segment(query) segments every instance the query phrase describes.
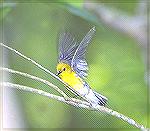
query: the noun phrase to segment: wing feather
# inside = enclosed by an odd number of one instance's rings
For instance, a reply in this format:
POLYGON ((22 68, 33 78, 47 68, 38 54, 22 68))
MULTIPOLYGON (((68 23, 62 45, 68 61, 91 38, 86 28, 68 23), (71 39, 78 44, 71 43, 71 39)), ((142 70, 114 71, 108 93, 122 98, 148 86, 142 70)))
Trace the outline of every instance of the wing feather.
POLYGON ((76 42, 70 33, 64 33, 60 35, 59 39, 59 43, 58 47, 60 48, 58 48, 59 56, 58 61, 61 62, 59 61, 64 61, 68 63, 70 66, 71 64, 71 62, 77 47, 76 42))
POLYGON ((87 76, 88 65, 85 58, 85 55, 87 47, 89 44, 95 32, 95 27, 93 27, 86 35, 82 40, 74 53, 74 56, 72 57, 71 66, 76 73, 81 77, 84 78, 87 76))
POLYGON ((87 76, 88 66, 87 61, 86 63, 85 55, 87 47, 89 44, 95 32, 95 27, 93 27, 86 35, 82 40, 79 45, 77 43, 74 39, 70 33, 62 33, 59 38, 59 47, 58 45, 59 56, 58 60, 59 62, 64 61, 62 62, 67 62, 77 74, 79 76, 82 78, 85 78, 87 76))

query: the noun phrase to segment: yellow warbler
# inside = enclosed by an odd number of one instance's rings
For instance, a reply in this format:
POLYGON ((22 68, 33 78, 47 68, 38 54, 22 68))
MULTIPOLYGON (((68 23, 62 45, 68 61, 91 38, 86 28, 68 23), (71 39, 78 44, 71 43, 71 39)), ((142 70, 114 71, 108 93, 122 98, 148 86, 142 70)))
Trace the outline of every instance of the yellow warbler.
POLYGON ((85 55, 86 49, 91 40, 93 35, 95 31, 95 27, 93 27, 86 35, 78 45, 77 43, 71 35, 72 34, 66 33, 60 35, 60 36, 58 49, 59 53, 57 68, 57 75, 65 82, 69 85, 76 91, 85 98, 90 101, 90 103, 94 106, 98 105, 105 106, 107 101, 107 98, 104 96, 92 90, 87 82, 84 81, 84 79, 87 75, 88 66, 86 61, 85 59, 85 55))

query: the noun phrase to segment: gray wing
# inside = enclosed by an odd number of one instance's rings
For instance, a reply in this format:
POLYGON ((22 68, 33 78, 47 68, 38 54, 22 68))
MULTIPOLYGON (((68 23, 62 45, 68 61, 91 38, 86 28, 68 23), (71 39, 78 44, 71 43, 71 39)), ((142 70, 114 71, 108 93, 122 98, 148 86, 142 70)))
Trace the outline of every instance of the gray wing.
POLYGON ((87 75, 88 66, 86 61, 85 59, 85 55, 87 47, 91 40, 93 35, 94 35, 95 31, 96 31, 94 26, 86 35, 82 40, 75 52, 73 57, 72 59, 71 66, 73 69, 77 74, 79 76, 82 78, 85 78, 87 75))
POLYGON ((58 60, 60 62, 62 61, 68 63, 70 66, 71 64, 71 62, 75 52, 77 48, 76 42, 73 37, 72 37, 70 33, 63 33, 62 35, 61 33, 59 39, 58 52, 59 53, 58 60))

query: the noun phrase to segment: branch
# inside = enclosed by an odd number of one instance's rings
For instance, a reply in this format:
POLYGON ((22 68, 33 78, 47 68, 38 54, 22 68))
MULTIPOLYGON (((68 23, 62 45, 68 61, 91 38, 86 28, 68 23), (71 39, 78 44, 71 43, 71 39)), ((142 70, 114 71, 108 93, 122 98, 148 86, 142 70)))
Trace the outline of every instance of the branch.
POLYGON ((42 90, 32 88, 32 87, 25 86, 17 84, 15 84, 7 82, 4 82, 0 83, 1 86, 7 87, 14 88, 25 91, 30 92, 32 93, 41 95, 49 98, 54 99, 61 102, 72 105, 78 107, 84 108, 88 108, 88 106, 91 105, 87 102, 79 100, 74 98, 70 98, 66 100, 64 97, 62 97, 52 94, 46 92, 42 90))
MULTIPOLYGON (((145 128, 144 127, 144 126, 136 122, 132 119, 124 115, 106 107, 98 105, 95 107, 91 106, 91 103, 85 99, 85 98, 81 96, 84 100, 75 99, 73 98, 65 99, 65 97, 62 97, 58 96, 45 92, 41 90, 36 89, 29 87, 21 85, 9 83, 10 82, 5 82, 1 83, 1 85, 8 87, 16 88, 22 90, 38 94, 44 96, 48 97, 49 98, 56 99, 57 101, 61 101, 61 102, 69 104, 77 107, 84 108, 91 110, 94 110, 99 112, 103 112, 116 117, 117 118, 118 118, 142 130, 143 131, 149 130, 145 128)), ((67 86, 71 89, 71 87, 70 87, 65 83, 58 77, 54 74, 30 58, 25 56, 16 50, 3 44, 4 43, 0 43, 0 45, 14 52, 20 56, 31 62, 41 69, 50 74, 55 78, 57 79, 67 86)), ((4 69, 6 71, 17 74, 19 74, 26 77, 37 80, 38 81, 42 82, 50 86, 50 85, 53 86, 53 84, 49 82, 47 84, 47 81, 42 79, 35 76, 30 75, 26 73, 16 71, 6 68, 1 68, 4 69)), ((54 86, 54 89, 58 90, 58 87, 54 86)), ((62 93, 60 90, 59 92, 62 94, 62 93)), ((65 95, 64 93, 63 95, 65 95)))
MULTIPOLYGON (((64 98, 66 101, 70 100, 70 96, 69 98, 63 91, 53 84, 48 81, 38 77, 31 75, 30 74, 21 72, 6 68, 1 68, 0 66, 0 70, 9 72, 14 74, 18 74, 25 77, 30 78, 37 81, 41 82, 51 87, 61 94, 64 98)), ((81 100, 75 99, 72 98, 72 99, 77 101, 78 100, 78 103, 80 103, 80 101, 81 100)), ((85 105, 87 104, 85 103, 84 103, 85 105)))
POLYGON ((88 100, 83 96, 77 92, 77 91, 72 88, 66 83, 60 79, 60 78, 50 71, 38 63, 32 59, 24 55, 18 51, 2 43, 0 43, 0 45, 13 52, 25 59, 29 61, 37 67, 41 69, 52 76, 53 77, 60 81, 61 82, 66 86, 69 87, 65 89, 67 89, 74 94, 79 96, 83 98, 85 100, 89 102, 89 100, 88 100))
POLYGON ((25 77, 30 78, 37 81, 41 82, 51 87, 61 94, 62 96, 69 99, 69 97, 61 90, 56 86, 48 81, 43 79, 36 76, 30 75, 30 74, 17 71, 11 69, 5 68, 0 67, 0 70, 9 72, 14 74, 18 74, 25 77))
POLYGON ((29 87, 21 85, 9 83, 10 82, 5 82, 1 83, 2 86, 14 88, 22 90, 36 94, 38 94, 49 98, 54 99, 61 102, 71 105, 75 106, 76 107, 84 108, 90 110, 94 110, 99 112, 103 112, 116 117, 124 121, 125 121, 131 125, 132 125, 142 130, 143 131, 148 131, 148 129, 144 128, 144 126, 139 124, 139 123, 136 122, 132 119, 126 116, 125 116, 122 114, 115 111, 113 111, 113 110, 103 106, 99 106, 99 105, 95 107, 91 107, 90 103, 83 101, 77 99, 71 98, 68 100, 67 100, 62 97, 48 93, 41 90, 36 89, 29 87))

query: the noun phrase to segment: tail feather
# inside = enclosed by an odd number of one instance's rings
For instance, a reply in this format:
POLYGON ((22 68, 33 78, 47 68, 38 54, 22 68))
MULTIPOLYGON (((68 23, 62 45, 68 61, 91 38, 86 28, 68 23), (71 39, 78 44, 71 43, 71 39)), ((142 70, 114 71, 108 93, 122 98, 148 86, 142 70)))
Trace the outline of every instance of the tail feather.
POLYGON ((93 92, 95 95, 99 100, 98 104, 104 106, 108 103, 107 102, 108 99, 104 96, 94 91, 93 92))

